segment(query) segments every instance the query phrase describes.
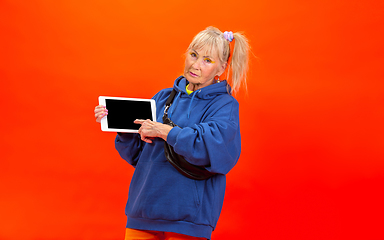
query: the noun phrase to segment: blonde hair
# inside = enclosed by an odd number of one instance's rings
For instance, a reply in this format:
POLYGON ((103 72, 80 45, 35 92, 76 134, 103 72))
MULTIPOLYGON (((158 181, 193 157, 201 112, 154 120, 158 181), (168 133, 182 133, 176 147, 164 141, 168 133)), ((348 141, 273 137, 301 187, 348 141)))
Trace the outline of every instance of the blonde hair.
POLYGON ((195 36, 190 45, 188 49, 201 49, 206 47, 209 49, 210 53, 217 52, 220 60, 223 63, 227 63, 227 79, 231 74, 231 84, 232 86, 231 93, 236 93, 239 89, 241 85, 244 85, 246 89, 246 76, 248 69, 248 64, 249 46, 247 38, 242 34, 238 32, 233 33, 234 39, 234 44, 232 56, 231 56, 230 42, 225 39, 223 33, 218 29, 214 27, 209 27, 204 30, 200 32, 195 36))

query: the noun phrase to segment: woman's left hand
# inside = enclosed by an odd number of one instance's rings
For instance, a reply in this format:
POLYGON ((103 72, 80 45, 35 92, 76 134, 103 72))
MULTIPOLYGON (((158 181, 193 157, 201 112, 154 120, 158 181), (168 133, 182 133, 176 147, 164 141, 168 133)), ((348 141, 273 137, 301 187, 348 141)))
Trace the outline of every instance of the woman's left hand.
POLYGON ((141 126, 139 129, 139 133, 141 136, 141 140, 148 143, 152 143, 152 140, 156 137, 162 138, 166 141, 168 133, 169 133, 172 128, 171 126, 157 122, 152 121, 148 119, 147 120, 137 119, 133 122, 136 124, 141 124, 141 126))

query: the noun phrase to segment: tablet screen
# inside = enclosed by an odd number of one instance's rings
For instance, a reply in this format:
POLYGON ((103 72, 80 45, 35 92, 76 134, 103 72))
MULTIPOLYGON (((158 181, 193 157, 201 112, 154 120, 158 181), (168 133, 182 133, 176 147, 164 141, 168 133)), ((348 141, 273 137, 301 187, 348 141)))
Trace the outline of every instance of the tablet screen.
POLYGON ((134 129, 138 130, 141 125, 139 124, 135 124, 132 122, 136 119, 152 119, 152 114, 151 109, 150 102, 138 101, 119 100, 111 99, 106 99, 106 107, 108 111, 107 119, 109 128, 120 129, 134 129))
POLYGON ((133 123, 135 119, 150 119, 155 122, 155 107, 154 100, 150 99, 121 98, 111 97, 100 97, 100 104, 105 105, 108 110, 108 115, 102 119, 102 130, 105 131, 128 132, 137 132, 141 125, 133 123))

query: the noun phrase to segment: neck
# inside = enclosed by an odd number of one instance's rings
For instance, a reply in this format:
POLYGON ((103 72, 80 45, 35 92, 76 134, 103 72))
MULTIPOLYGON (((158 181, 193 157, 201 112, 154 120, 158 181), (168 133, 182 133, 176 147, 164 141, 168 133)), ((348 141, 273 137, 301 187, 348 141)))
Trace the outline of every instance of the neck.
POLYGON ((215 83, 219 83, 221 81, 218 81, 214 80, 210 82, 210 84, 203 86, 202 87, 200 83, 194 84, 190 82, 189 82, 188 86, 188 90, 193 91, 195 91, 207 86, 208 86, 215 83))
POLYGON ((195 91, 201 88, 200 85, 201 84, 195 84, 189 83, 188 88, 188 90, 193 91, 195 91))

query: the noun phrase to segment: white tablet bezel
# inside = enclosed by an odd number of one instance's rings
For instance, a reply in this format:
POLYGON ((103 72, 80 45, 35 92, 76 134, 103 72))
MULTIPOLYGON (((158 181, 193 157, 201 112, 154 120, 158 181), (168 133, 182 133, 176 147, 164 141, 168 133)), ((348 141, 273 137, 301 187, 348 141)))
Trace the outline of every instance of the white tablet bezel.
MULTIPOLYGON (((152 121, 156 122, 156 107, 155 100, 151 99, 133 98, 119 97, 99 96, 99 105, 107 106, 106 105, 106 99, 121 100, 140 101, 149 102, 151 107, 152 117, 152 121)), ((104 116, 101 120, 101 129, 102 131, 111 132, 115 132, 134 133, 138 133, 138 130, 134 129, 123 129, 109 128, 108 125, 107 116, 104 116)))

